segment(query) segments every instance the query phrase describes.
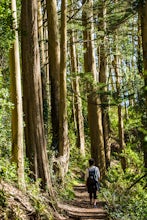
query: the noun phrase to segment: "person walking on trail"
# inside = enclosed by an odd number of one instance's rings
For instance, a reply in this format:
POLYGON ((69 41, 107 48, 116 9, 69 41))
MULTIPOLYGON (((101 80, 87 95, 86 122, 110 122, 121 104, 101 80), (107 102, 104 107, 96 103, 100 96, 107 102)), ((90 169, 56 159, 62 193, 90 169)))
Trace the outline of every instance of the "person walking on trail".
POLYGON ((96 208, 97 206, 97 200, 96 202, 97 196, 97 191, 99 191, 99 185, 100 173, 99 168, 95 166, 95 162, 93 158, 89 159, 89 168, 86 169, 86 172, 85 177, 87 189, 89 194, 90 204, 95 206, 93 207, 96 208))

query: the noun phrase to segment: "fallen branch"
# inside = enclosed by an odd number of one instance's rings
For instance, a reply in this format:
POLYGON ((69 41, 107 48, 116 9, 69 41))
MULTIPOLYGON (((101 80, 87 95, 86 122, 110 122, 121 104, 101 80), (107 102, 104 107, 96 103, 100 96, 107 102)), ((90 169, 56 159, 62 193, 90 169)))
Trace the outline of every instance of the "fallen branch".
POLYGON ((135 181, 131 186, 127 188, 126 192, 129 190, 135 185, 142 179, 147 176, 147 173, 145 173, 145 174, 135 181))

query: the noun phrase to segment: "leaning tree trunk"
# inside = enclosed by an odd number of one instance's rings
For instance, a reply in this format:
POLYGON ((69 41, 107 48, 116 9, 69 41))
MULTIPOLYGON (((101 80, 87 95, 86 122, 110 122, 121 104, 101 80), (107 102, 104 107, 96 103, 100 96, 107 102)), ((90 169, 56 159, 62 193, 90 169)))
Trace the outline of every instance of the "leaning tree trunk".
POLYGON ((37 0, 26 0, 22 2, 22 11, 21 15, 22 27, 22 64, 23 86, 24 113, 25 125, 25 133, 26 151, 26 155, 28 158, 31 165, 31 170, 34 175, 34 179, 41 178, 42 182, 41 183, 42 188, 44 189, 48 188, 51 195, 52 193, 51 181, 50 176, 49 165, 46 148, 46 144, 44 127, 43 116, 42 90, 41 83, 40 59, 39 50, 38 40, 37 17, 37 0))
MULTIPOLYGON (((102 178, 104 177, 106 169, 105 160, 105 156, 104 145, 103 136, 102 119, 102 115, 100 98, 98 94, 96 92, 93 86, 88 84, 87 88, 89 92, 88 99, 88 117, 90 133, 91 143, 91 155, 95 160, 97 166, 99 166, 102 178)), ((93 2, 92 0, 88 0, 88 1, 83 0, 83 9, 82 16, 84 28, 83 35, 85 53, 84 56, 84 64, 85 72, 88 73, 88 72, 92 74, 94 82, 97 78, 96 66, 94 52, 94 48, 92 35, 93 25, 93 9, 92 11, 93 6, 93 2)))
MULTIPOLYGON (((143 75, 144 77, 144 82, 145 86, 144 87, 145 103, 146 119, 144 123, 145 130, 147 130, 147 1, 143 1, 143 0, 141 2, 140 11, 141 23, 142 39, 143 56, 144 73, 143 75)), ((143 144, 144 156, 144 160, 145 168, 147 168, 147 149, 146 144, 147 146, 147 141, 144 140, 143 144)), ((147 133, 144 134, 147 136, 147 133)))
POLYGON ((52 0, 46 0, 47 5, 48 33, 48 43, 49 63, 49 73, 51 88, 51 112, 52 130, 53 134, 52 143, 52 147, 59 152, 59 104, 60 98, 59 100, 60 92, 60 87, 59 89, 60 81, 60 48, 59 41, 58 37, 59 37, 58 23, 58 19, 56 1, 52 0))
POLYGON ((23 120, 22 99, 21 76, 20 67, 19 46, 18 33, 17 28, 17 15, 16 2, 15 0, 11 0, 11 8, 13 15, 13 26, 15 34, 15 38, 11 48, 10 51, 10 70, 11 90, 11 100, 14 105, 13 109, 12 110, 12 119, 11 123, 12 127, 12 161, 16 163, 17 164, 18 182, 19 186, 24 188, 25 183, 24 176, 24 161, 23 140, 23 120))

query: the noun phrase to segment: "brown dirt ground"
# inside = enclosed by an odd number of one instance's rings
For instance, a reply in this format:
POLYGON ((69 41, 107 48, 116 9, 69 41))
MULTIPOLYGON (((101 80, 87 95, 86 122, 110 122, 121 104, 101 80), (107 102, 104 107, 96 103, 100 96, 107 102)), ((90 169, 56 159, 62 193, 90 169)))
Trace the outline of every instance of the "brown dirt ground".
POLYGON ((79 185, 74 187, 75 196, 74 200, 66 202, 62 202, 58 203, 58 208, 59 208, 58 212, 56 209, 51 209, 48 196, 42 195, 42 198, 45 204, 46 212, 47 214, 41 215, 43 216, 38 215, 32 204, 32 203, 29 197, 25 191, 23 194, 23 192, 13 185, 10 184, 3 181, 0 181, 0 193, 4 192, 6 197, 7 197, 7 203, 6 207, 4 207, 0 206, 0 220, 6 220, 4 219, 13 220, 19 219, 28 220, 51 220, 49 219, 59 220, 107 220, 107 214, 105 210, 104 209, 104 202, 98 200, 97 204, 98 206, 97 208, 93 208, 93 207, 89 202, 88 194, 84 185, 79 185), (49 216, 48 213, 53 213, 53 218, 50 218, 50 214, 49 216), (17 218, 18 215, 21 218, 17 218))
POLYGON ((85 186, 84 185, 74 186, 75 196, 74 200, 68 202, 68 204, 66 203, 60 203, 58 204, 60 209, 62 210, 69 216, 68 219, 81 220, 102 220, 106 220, 108 219, 106 211, 105 212, 104 207, 105 203, 101 201, 98 200, 97 203, 98 208, 93 208, 93 205, 90 205, 89 200, 88 194, 85 186))

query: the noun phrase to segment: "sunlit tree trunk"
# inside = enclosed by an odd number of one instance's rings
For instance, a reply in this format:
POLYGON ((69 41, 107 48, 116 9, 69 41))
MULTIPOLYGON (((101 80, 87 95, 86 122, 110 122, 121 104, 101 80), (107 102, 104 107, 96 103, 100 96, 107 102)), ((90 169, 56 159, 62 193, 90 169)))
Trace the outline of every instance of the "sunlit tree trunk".
POLYGON ((142 43, 141 28, 141 16, 139 12, 138 15, 138 27, 137 42, 138 42, 137 47, 137 62, 138 72, 142 77, 143 73, 143 67, 142 52, 142 43))
POLYGON ((46 0, 47 6, 48 26, 48 43, 49 63, 49 72, 51 88, 51 112, 52 130, 53 134, 52 143, 53 148, 59 152, 59 104, 60 98, 59 100, 60 92, 60 87, 59 89, 60 81, 60 51, 59 38, 58 40, 59 34, 58 19, 56 1, 52 0, 46 0))
MULTIPOLYGON (((43 114, 45 129, 47 135, 48 133, 48 123, 49 105, 49 85, 48 74, 46 66, 47 65, 46 58, 46 40, 44 34, 45 33, 44 26, 43 13, 45 13, 45 9, 43 9, 41 4, 41 0, 38 0, 38 24, 39 42, 40 49, 41 65, 41 76, 42 86, 43 104, 43 114)), ((45 5, 44 1, 43 2, 45 5)))
POLYGON ((11 123, 12 127, 12 162, 14 162, 17 164, 18 182, 19 186, 23 188, 24 188, 25 184, 24 175, 24 161, 23 140, 23 120, 22 99, 21 76, 20 67, 19 46, 18 33, 17 28, 17 15, 16 2, 15 0, 11 0, 11 8, 13 15, 13 28, 15 33, 15 37, 14 41, 10 50, 10 69, 11 89, 11 100, 14 105, 12 111, 12 119, 11 123))
MULTIPOLYGON (((124 133, 123 118, 122 107, 120 102, 118 105, 118 129, 119 141, 120 149, 120 153, 124 153, 125 147, 124 133)), ((120 80, 119 63, 119 59, 117 55, 114 55, 114 58, 113 65, 116 77, 116 87, 118 100, 119 102, 120 92, 120 80)), ((126 160, 124 156, 121 156, 121 162, 122 168, 125 172, 126 166, 126 160)), ((118 50, 117 47, 117 33, 115 36, 116 52, 116 54, 118 50)))
POLYGON ((85 51, 84 56, 84 60, 85 72, 90 72, 92 75, 94 80, 96 81, 97 79, 97 74, 95 58, 94 53, 94 47, 93 30, 93 0, 87 0, 89 1, 84 0, 82 1, 83 5, 82 20, 84 28, 83 33, 84 47, 85 51))
MULTIPOLYGON (((84 124, 82 112, 82 104, 80 96, 79 81, 79 76, 75 76, 75 78, 72 83, 73 89, 74 95, 73 93, 74 98, 74 102, 75 114, 76 121, 77 139, 77 145, 80 150, 81 155, 84 156, 85 156, 85 143, 84 128, 84 124)), ((78 72, 77 67, 77 59, 76 54, 75 39, 73 31, 71 29, 70 34, 70 45, 71 63, 71 69, 72 73, 76 73, 78 72)))
POLYGON ((63 0, 61 4, 61 38, 60 49, 61 53, 60 60, 60 99, 59 118, 59 157, 62 157, 63 169, 63 176, 67 173, 68 169, 69 155, 69 148, 68 129, 67 110, 67 103, 66 99, 67 95, 66 80, 66 70, 67 52, 66 54, 67 48, 67 23, 66 19, 67 13, 67 1, 65 0, 63 0))
MULTIPOLYGON (((147 130, 147 1, 141 1, 140 13, 141 19, 141 23, 142 39, 143 56, 144 73, 143 75, 144 77, 144 82, 145 86, 144 87, 145 103, 146 118, 144 124, 145 130, 147 130)), ((144 151, 144 162, 146 169, 147 167, 147 142, 144 137, 143 147, 144 151)), ((147 136, 147 133, 145 133, 145 136, 147 136)))
POLYGON ((107 169, 110 165, 110 154, 111 150, 110 149, 109 127, 109 123, 108 104, 108 98, 106 94, 107 92, 107 57, 106 48, 107 42, 105 34, 106 32, 106 6, 105 2, 101 2, 102 5, 100 9, 99 18, 101 21, 99 27, 100 31, 104 32, 104 34, 101 38, 101 42, 99 48, 100 52, 99 53, 100 58, 99 61, 100 61, 99 65, 99 82, 103 84, 103 87, 100 89, 104 92, 101 95, 102 113, 102 122, 103 126, 104 142, 105 151, 106 163, 106 167, 107 169))
MULTIPOLYGON (((99 166, 102 178, 105 174, 106 167, 105 162, 105 153, 104 148, 103 133, 102 120, 101 103, 99 95, 96 92, 93 85, 88 84, 87 87, 89 93, 88 98, 88 117, 90 134, 91 144, 91 155, 95 160, 96 165, 99 166)), ((93 80, 95 81, 97 80, 97 76, 95 60, 93 42, 93 37, 92 33, 93 27, 93 2, 92 0, 88 0, 88 1, 83 0, 82 23, 83 21, 83 23, 84 28, 83 35, 85 54, 84 55, 84 68, 86 73, 91 73, 93 77, 93 80)))
POLYGON ((49 165, 46 148, 46 143, 44 127, 43 116, 42 91, 41 82, 40 59, 38 40, 37 15, 37 0, 26 0, 22 2, 22 11, 21 15, 22 29, 22 63, 23 85, 23 90, 24 110, 25 128, 25 132, 26 150, 27 156, 31 165, 31 170, 34 175, 34 179, 41 178, 41 185, 43 189, 49 188, 48 189, 51 195, 52 193, 52 189, 50 177, 49 165))
POLYGON ((90 131, 91 145, 91 155, 95 160, 95 164, 100 167, 101 177, 103 178, 105 174, 106 170, 105 156, 104 145, 103 133, 102 120, 101 101, 100 98, 95 91, 93 93, 91 92, 88 98, 88 118, 90 131))

